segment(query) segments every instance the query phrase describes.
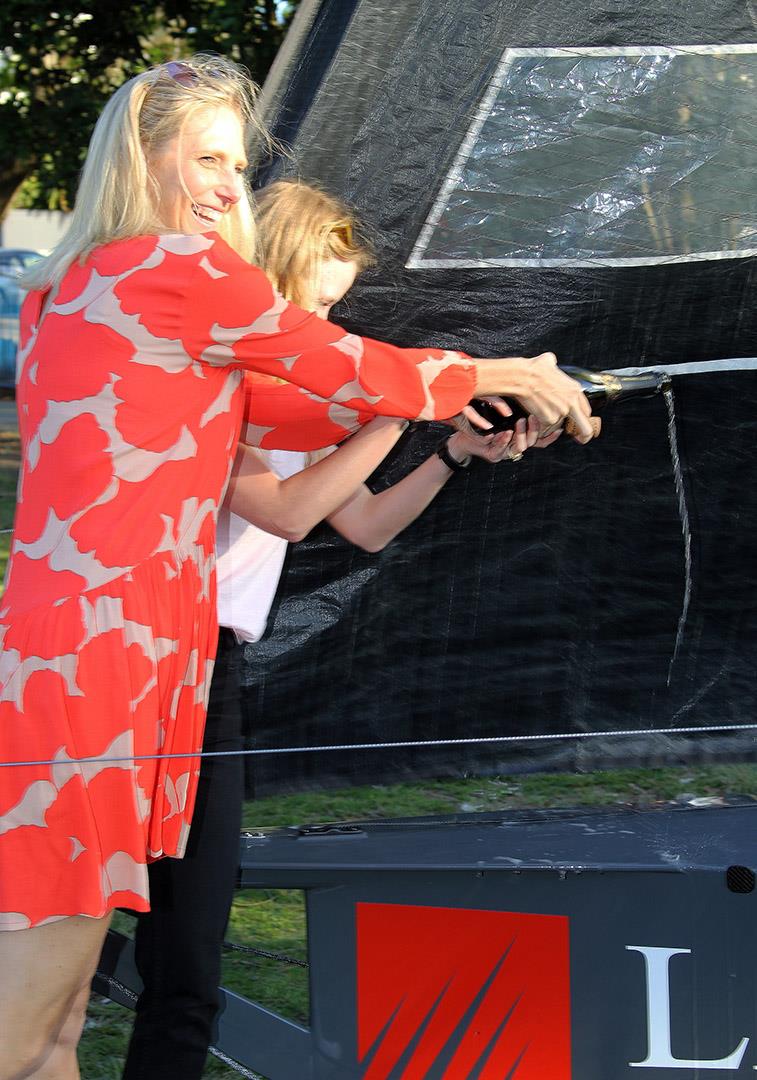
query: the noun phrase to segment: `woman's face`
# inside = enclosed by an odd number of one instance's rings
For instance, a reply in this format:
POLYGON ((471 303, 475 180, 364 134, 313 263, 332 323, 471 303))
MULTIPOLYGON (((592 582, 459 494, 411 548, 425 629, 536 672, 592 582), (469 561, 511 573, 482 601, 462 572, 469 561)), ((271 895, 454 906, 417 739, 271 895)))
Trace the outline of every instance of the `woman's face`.
POLYGON ((341 300, 353 285, 358 271, 357 264, 353 261, 346 261, 331 256, 323 261, 313 289, 312 301, 308 306, 319 318, 327 319, 334 304, 341 300))
POLYGON ((186 234, 204 233, 218 228, 219 222, 243 196, 243 174, 247 166, 243 127, 239 114, 231 107, 219 106, 200 110, 190 117, 183 129, 162 151, 150 158, 150 169, 160 188, 159 218, 167 227, 186 234))

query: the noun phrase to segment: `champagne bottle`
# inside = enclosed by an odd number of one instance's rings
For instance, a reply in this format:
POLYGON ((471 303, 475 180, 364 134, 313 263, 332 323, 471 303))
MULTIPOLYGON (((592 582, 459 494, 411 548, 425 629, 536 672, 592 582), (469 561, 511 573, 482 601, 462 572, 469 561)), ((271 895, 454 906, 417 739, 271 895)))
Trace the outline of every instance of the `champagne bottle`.
MULTIPOLYGON (((635 375, 621 375, 600 371, 592 371, 575 367, 565 366, 560 369, 576 380, 587 397, 594 412, 600 411, 604 406, 636 398, 650 397, 664 390, 671 383, 667 373, 654 371, 635 375)), ((473 399, 471 404, 480 415, 492 423, 493 429, 476 429, 479 434, 488 434, 513 428, 518 419, 527 417, 528 413, 517 399, 505 398, 512 411, 512 416, 503 416, 490 402, 480 399, 473 399)), ((563 426, 562 421, 549 430, 563 426)))

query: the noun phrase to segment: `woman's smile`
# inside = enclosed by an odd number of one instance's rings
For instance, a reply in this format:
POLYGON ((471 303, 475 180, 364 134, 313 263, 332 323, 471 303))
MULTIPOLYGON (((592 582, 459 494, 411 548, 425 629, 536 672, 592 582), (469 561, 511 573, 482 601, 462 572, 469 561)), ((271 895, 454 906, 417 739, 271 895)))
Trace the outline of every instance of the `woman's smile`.
POLYGON ((228 105, 200 110, 191 117, 180 134, 170 141, 164 150, 152 156, 150 167, 160 189, 158 212, 162 225, 186 233, 201 233, 215 229, 222 218, 242 197, 244 189, 244 172, 247 167, 242 120, 238 113, 228 105))

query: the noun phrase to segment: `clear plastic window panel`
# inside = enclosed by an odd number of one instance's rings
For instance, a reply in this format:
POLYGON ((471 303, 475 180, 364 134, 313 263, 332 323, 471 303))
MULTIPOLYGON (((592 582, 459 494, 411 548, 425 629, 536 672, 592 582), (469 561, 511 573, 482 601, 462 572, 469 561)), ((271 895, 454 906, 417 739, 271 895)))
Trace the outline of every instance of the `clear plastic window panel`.
POLYGON ((511 49, 506 52, 424 226, 408 266, 625 265, 757 254, 757 125, 754 118, 757 77, 757 44, 712 47, 621 49, 511 49))

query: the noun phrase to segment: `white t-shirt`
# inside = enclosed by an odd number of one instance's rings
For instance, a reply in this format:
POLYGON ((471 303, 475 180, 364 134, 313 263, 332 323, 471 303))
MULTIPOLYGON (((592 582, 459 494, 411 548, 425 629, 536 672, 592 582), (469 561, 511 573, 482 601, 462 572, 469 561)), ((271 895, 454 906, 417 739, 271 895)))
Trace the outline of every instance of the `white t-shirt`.
MULTIPOLYGON (((219 624, 233 630, 240 641, 256 641, 262 636, 280 577, 286 552, 287 540, 263 531, 227 509, 220 508, 217 530, 217 558, 218 612, 219 624)), ((279 450, 257 450, 266 465, 282 480, 306 468, 306 453, 279 450)))

